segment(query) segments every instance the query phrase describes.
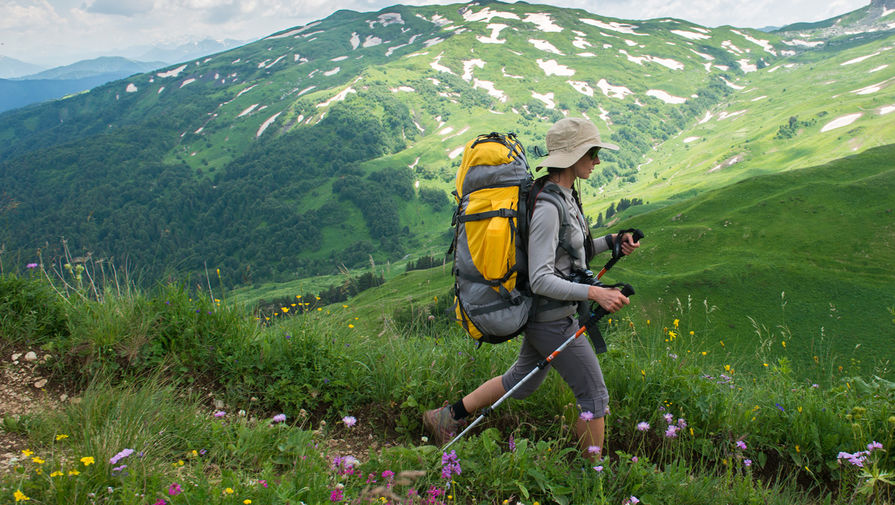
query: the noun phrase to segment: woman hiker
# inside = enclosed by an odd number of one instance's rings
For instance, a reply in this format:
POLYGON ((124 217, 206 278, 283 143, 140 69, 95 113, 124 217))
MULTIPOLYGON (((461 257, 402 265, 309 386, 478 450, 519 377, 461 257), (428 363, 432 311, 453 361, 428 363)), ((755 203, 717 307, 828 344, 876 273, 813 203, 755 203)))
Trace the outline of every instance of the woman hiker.
MULTIPOLYGON (((530 224, 528 267, 530 287, 538 302, 537 310, 526 326, 518 358, 505 374, 490 379, 456 402, 424 413, 423 424, 439 445, 444 445, 466 425, 466 418, 478 409, 491 405, 534 369, 538 363, 578 330, 579 324, 576 316, 580 302, 594 301, 609 312, 615 312, 629 303, 629 299, 616 289, 571 282, 569 278, 573 271, 587 269, 588 253, 593 254, 612 249, 615 240, 622 240, 621 251, 628 255, 641 245, 627 233, 620 237, 612 234, 595 239, 591 238, 574 184, 577 179, 587 179, 600 162, 598 154, 601 148, 618 150, 618 146, 602 141, 595 125, 590 121, 578 118, 564 118, 555 123, 546 134, 548 155, 537 168, 547 167, 545 189, 560 194, 569 216, 565 237, 561 237, 561 217, 556 206, 544 203, 535 205, 530 224), (585 245, 589 238, 592 242, 592 248, 585 245)), ((605 417, 608 413, 608 393, 597 356, 587 340, 578 338, 513 394, 513 398, 522 399, 534 392, 543 381, 551 367, 555 368, 572 390, 581 413, 575 425, 580 447, 585 457, 595 461, 600 458, 605 438, 605 417)))

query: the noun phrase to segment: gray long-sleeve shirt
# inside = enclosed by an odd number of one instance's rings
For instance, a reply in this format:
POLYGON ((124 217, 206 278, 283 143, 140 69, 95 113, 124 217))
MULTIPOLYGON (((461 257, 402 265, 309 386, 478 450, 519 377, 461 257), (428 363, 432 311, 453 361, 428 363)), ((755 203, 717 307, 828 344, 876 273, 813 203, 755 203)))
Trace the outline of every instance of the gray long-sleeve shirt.
MULTIPOLYGON (((569 304, 537 311, 534 317, 535 321, 551 321, 569 316, 577 312, 577 302, 588 300, 588 285, 570 282, 567 278, 574 269, 586 269, 584 243, 587 224, 576 204, 571 189, 553 184, 562 190, 562 199, 569 213, 570 233, 570 245, 574 250, 579 251, 578 259, 572 258, 567 251, 559 247, 559 236, 561 225, 561 218, 556 206, 544 201, 536 203, 532 216, 529 231, 529 240, 528 261, 530 286, 533 292, 540 297, 539 308, 550 302, 544 298, 569 302, 569 304)), ((608 235, 593 240, 595 254, 610 249, 610 240, 608 235)))

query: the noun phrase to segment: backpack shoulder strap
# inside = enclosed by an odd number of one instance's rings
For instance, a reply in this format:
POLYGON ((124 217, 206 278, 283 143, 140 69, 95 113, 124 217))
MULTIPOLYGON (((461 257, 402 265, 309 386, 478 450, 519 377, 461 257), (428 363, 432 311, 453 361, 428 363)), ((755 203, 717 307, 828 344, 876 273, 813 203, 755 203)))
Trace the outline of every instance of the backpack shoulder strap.
POLYGON ((542 177, 536 181, 535 185, 532 191, 533 195, 530 212, 533 216, 534 208, 538 201, 548 202, 556 207, 560 218, 559 243, 559 247, 567 252, 569 256, 575 259, 581 258, 580 256, 570 243, 567 237, 566 229, 571 226, 570 215, 564 202, 561 190, 554 184, 546 182, 546 177, 542 177))

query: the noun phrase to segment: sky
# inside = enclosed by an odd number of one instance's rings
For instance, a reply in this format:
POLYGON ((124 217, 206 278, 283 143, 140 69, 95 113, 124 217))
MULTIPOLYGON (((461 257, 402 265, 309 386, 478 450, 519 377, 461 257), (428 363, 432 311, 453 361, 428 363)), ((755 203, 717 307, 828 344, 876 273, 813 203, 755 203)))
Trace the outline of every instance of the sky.
MULTIPOLYGON (((216 40, 233 39, 249 42, 279 31, 323 18, 340 8, 363 12, 374 12, 397 3, 412 5, 460 3, 444 0, 0 0, 0 55, 47 67, 63 65, 87 58, 120 55, 139 46, 177 45, 209 38, 216 40)), ((725 25, 756 28, 822 20, 848 12, 869 4, 871 0, 832 0, 821 2, 814 0, 528 0, 531 4, 540 3, 583 9, 595 14, 633 20, 663 17, 675 17, 710 27, 725 25)))

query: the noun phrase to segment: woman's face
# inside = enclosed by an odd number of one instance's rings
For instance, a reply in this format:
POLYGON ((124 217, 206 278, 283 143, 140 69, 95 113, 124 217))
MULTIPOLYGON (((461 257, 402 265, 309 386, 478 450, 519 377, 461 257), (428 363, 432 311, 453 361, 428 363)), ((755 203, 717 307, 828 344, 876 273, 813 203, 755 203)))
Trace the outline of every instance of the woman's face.
POLYGON ((600 164, 598 153, 600 148, 598 147, 592 147, 572 166, 575 176, 582 179, 588 179, 596 165, 600 164))

